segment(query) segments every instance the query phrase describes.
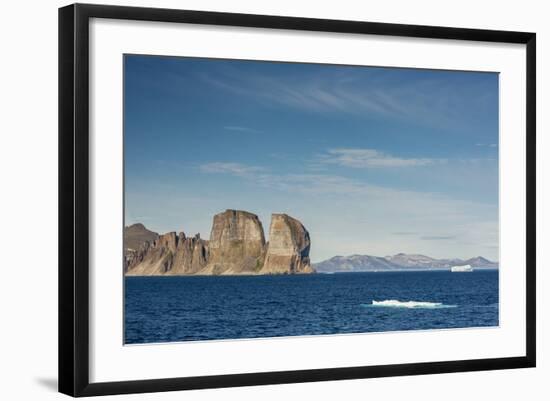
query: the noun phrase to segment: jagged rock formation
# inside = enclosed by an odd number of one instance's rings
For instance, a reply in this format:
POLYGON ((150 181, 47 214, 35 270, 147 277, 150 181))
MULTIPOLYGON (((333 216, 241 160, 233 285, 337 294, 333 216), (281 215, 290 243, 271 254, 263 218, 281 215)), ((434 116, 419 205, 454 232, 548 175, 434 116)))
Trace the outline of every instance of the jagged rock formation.
MULTIPOLYGON (((285 214, 273 214, 270 229, 270 243, 266 243, 262 224, 257 216, 249 212, 233 210, 227 210, 214 216, 212 228, 209 241, 201 239, 199 234, 189 238, 182 232, 177 235, 174 231, 157 237, 152 241, 143 240, 137 249, 131 249, 126 255, 124 268, 126 275, 223 275, 248 274, 282 274, 313 273, 309 258, 310 240, 309 233, 299 221, 285 214)), ((128 244, 125 230, 125 249, 128 244)))
POLYGON ((141 245, 146 242, 150 242, 151 243, 158 238, 159 235, 157 233, 147 230, 143 224, 138 223, 124 228, 125 255, 138 251, 141 245))
POLYGON ((207 241, 201 239, 198 235, 191 238, 186 238, 183 232, 178 235, 174 232, 170 232, 161 236, 156 240, 151 243, 147 241, 141 245, 137 252, 126 258, 125 271, 127 275, 166 275, 193 274, 201 270, 205 266, 208 252, 208 245, 207 241))
POLYGON ((208 254, 208 241, 201 239, 199 234, 196 235, 187 239, 182 231, 178 237, 180 240, 176 252, 172 269, 168 273, 173 275, 194 274, 202 270, 206 266, 208 254))
POLYGON ((125 248, 124 263, 124 272, 127 273, 131 270, 134 271, 138 271, 133 269, 144 262, 146 257, 148 256, 151 248, 151 243, 148 241, 146 241, 141 244, 137 250, 129 248, 125 248))
POLYGON ((269 242, 266 253, 264 265, 261 272, 265 274, 306 273, 311 273, 314 271, 310 265, 309 254, 311 243, 308 231, 304 227, 299 221, 285 214, 273 214, 270 227, 269 242))

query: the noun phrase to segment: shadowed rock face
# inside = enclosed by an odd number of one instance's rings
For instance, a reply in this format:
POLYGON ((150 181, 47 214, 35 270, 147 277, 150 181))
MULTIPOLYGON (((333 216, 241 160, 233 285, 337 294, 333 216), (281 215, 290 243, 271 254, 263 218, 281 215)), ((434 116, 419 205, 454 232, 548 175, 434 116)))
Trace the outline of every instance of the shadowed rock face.
POLYGON ((256 273, 260 270, 263 264, 263 256, 265 245, 265 239, 262 224, 256 215, 244 211, 226 210, 225 212, 217 214, 214 218, 209 244, 209 255, 208 264, 205 273, 214 274, 223 274, 256 273))
POLYGON ((142 249, 146 252, 142 255, 138 251, 139 258, 136 260, 130 260, 127 265, 127 275, 156 275, 163 274, 171 270, 173 265, 175 252, 177 247, 177 237, 175 231, 159 236, 159 238, 151 243, 147 241, 140 248, 140 252, 142 249))
POLYGON ((154 232, 147 230, 143 224, 138 223, 124 228, 125 255, 138 251, 141 245, 146 242, 150 242, 151 243, 158 238, 158 234, 154 232))
POLYGON ((179 241, 175 255, 173 268, 167 273, 173 275, 195 274, 204 268, 206 264, 206 260, 208 253, 208 241, 201 239, 199 234, 195 235, 195 237, 186 238, 183 232, 178 235, 179 241))
POLYGON ((273 214, 271 221, 268 245, 264 265, 262 271, 263 274, 280 274, 311 273, 314 271, 310 265, 309 252, 311 243, 309 233, 299 221, 285 214, 273 214))
POLYGON ((182 231, 178 236, 174 231, 163 235, 151 243, 147 241, 141 245, 138 251, 126 259, 125 271, 127 275, 176 275, 195 274, 205 267, 208 254, 208 241, 200 239, 198 234, 194 237, 188 239, 182 231))
POLYGON ((127 273, 132 270, 136 267, 144 262, 145 258, 149 256, 149 252, 151 247, 151 243, 147 241, 140 244, 138 250, 135 250, 126 248, 124 266, 124 272, 127 273))
POLYGON ((214 216, 212 229, 209 241, 201 239, 199 234, 189 238, 181 231, 178 236, 174 231, 163 235, 152 241, 143 240, 138 249, 129 251, 125 259, 125 275, 191 275, 280 274, 314 273, 309 261, 310 238, 308 232, 299 221, 285 214, 273 214, 270 229, 270 243, 266 244, 262 224, 256 215, 245 211, 227 210, 214 216))

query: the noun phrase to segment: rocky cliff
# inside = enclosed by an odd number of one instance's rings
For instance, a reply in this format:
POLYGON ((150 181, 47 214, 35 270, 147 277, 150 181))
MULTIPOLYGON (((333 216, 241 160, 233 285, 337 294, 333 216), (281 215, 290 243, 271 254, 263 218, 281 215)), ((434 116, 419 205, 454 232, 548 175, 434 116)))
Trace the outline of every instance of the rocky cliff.
POLYGON ((311 243, 308 231, 305 228, 299 221, 285 214, 273 214, 270 227, 269 238, 269 243, 267 247, 264 265, 261 272, 265 274, 306 273, 312 273, 313 270, 310 264, 309 253, 311 243))
POLYGON ((124 228, 125 255, 129 254, 138 250, 141 245, 146 242, 152 242, 158 238, 158 234, 154 232, 147 230, 143 224, 138 223, 124 228))
POLYGON ((213 221, 209 244, 209 249, 210 253, 205 273, 210 274, 230 274, 257 273, 263 265, 263 258, 265 246, 265 239, 262 224, 257 216, 249 212, 232 210, 226 210, 225 212, 215 215, 213 221))
POLYGON ((262 224, 257 216, 245 211, 227 210, 214 216, 212 228, 209 241, 203 240, 198 234, 189 238, 182 232, 177 235, 174 231, 157 237, 153 240, 143 240, 137 247, 129 248, 125 230, 125 247, 129 249, 125 256, 125 275, 225 275, 248 274, 290 274, 314 272, 309 260, 309 251, 311 243, 309 233, 299 221, 285 214, 273 214, 270 229, 270 242, 266 243, 262 224))
POLYGON ((201 270, 205 267, 208 253, 208 242, 201 239, 198 235, 188 239, 182 231, 178 236, 174 231, 160 236, 152 242, 147 241, 142 244, 137 251, 126 256, 125 265, 125 271, 127 275, 170 275, 193 274, 201 270))

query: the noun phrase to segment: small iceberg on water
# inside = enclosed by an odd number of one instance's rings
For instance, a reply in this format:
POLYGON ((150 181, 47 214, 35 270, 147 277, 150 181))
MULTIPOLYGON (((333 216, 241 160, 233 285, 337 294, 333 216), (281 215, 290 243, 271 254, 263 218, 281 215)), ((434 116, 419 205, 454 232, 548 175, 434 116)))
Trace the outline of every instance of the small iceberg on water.
POLYGON ((474 270, 472 266, 468 264, 467 265, 453 266, 451 268, 451 272, 473 272, 474 270))
POLYGON ((420 309, 430 309, 453 308, 457 305, 447 305, 442 303, 436 302, 409 301, 401 301, 391 299, 393 300, 387 300, 379 301, 373 300, 371 304, 362 304, 362 306, 369 307, 386 307, 397 308, 420 309))

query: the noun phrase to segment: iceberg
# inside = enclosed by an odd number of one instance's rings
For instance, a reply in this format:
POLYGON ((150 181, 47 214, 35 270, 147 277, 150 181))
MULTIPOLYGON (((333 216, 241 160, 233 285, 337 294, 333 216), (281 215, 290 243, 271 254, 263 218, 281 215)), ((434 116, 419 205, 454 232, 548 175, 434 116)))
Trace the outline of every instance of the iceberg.
POLYGON ((421 309, 428 309, 451 308, 456 307, 456 305, 448 305, 438 302, 409 301, 401 301, 393 299, 391 300, 387 300, 379 301, 373 300, 371 305, 363 305, 369 307, 387 307, 398 308, 421 309))
POLYGON ((451 268, 451 272, 473 272, 474 269, 473 268, 471 265, 467 264, 468 265, 456 266, 452 266, 451 268))

